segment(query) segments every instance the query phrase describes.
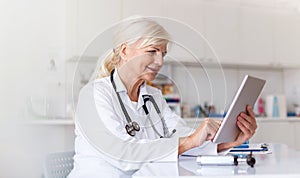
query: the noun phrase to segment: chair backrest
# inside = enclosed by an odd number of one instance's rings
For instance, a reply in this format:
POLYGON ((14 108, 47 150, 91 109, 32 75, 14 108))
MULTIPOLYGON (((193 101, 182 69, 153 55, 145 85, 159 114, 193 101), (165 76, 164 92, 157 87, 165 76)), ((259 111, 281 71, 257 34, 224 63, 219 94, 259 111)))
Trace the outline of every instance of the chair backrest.
POLYGON ((73 168, 73 161, 74 163, 73 157, 75 153, 74 151, 70 151, 68 152, 64 152, 52 153, 47 155, 44 164, 44 177, 47 178, 66 178, 73 168))

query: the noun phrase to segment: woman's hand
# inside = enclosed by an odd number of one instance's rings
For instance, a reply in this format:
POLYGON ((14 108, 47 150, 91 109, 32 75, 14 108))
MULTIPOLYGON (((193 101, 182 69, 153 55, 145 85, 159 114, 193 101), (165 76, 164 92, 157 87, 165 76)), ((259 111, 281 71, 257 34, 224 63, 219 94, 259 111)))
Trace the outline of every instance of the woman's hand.
POLYGON ((180 154, 192 148, 197 147, 201 145, 206 141, 211 140, 213 139, 219 127, 220 127, 221 121, 217 121, 209 118, 206 118, 197 129, 194 133, 189 136, 184 138, 180 138, 179 142, 179 154, 180 154))
POLYGON ((222 143, 218 145, 218 151, 222 151, 226 149, 227 149, 240 145, 246 141, 247 141, 254 135, 257 128, 257 125, 254 113, 251 107, 249 106, 246 107, 247 113, 240 113, 237 119, 237 124, 241 131, 234 142, 222 143))
POLYGON ((196 147, 202 145, 205 141, 212 140, 214 137, 219 127, 220 127, 221 121, 217 121, 209 118, 206 118, 193 134, 189 136, 192 143, 193 147, 196 147))

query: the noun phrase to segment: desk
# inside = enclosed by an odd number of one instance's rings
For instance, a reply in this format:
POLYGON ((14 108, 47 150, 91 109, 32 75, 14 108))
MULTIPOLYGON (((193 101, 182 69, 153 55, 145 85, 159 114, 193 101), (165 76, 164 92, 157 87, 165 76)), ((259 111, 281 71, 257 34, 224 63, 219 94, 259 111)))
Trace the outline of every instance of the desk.
POLYGON ((140 178, 161 177, 159 178, 182 177, 191 178, 191 176, 198 177, 227 178, 232 177, 237 178, 241 177, 270 178, 300 178, 300 152, 297 152, 285 145, 281 144, 273 144, 269 147, 272 149, 272 154, 262 155, 255 155, 256 163, 253 169, 245 163, 240 164, 237 166, 201 166, 196 163, 196 158, 186 157, 180 157, 178 162, 154 163, 150 163, 146 164, 138 171, 131 178, 140 178))

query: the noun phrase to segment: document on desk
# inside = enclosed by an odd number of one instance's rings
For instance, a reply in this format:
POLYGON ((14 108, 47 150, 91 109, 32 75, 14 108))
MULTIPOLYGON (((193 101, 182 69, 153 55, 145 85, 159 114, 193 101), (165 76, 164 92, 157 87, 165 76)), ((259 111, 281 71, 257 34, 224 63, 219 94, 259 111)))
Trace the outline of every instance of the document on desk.
MULTIPOLYGON (((249 144, 249 147, 237 148, 231 148, 229 152, 229 154, 234 155, 243 155, 250 154, 252 151, 252 154, 271 154, 272 152, 272 151, 267 144, 263 144, 263 143, 261 144, 249 144)), ((199 151, 200 153, 199 148, 196 148, 189 150, 183 153, 181 156, 186 157, 195 157, 200 156, 199 151)))
POLYGON ((249 144, 249 147, 243 148, 231 148, 229 152, 231 154, 251 154, 249 153, 256 154, 271 154, 272 152, 272 151, 269 147, 268 145, 264 144, 249 144))

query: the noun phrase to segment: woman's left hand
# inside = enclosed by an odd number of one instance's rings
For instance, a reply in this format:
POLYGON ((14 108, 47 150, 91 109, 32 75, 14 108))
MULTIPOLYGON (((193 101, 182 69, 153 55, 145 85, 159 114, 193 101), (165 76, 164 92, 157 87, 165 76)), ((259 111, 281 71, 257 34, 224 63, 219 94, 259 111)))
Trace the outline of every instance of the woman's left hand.
POLYGON ((240 113, 240 114, 237 119, 237 124, 241 131, 241 133, 240 133, 235 141, 237 145, 237 146, 247 141, 254 135, 257 128, 257 125, 254 113, 251 107, 249 106, 247 106, 247 114, 245 113, 240 113))
POLYGON ((257 128, 257 125, 254 113, 251 107, 249 106, 246 107, 247 113, 240 113, 237 119, 237 124, 241 131, 239 135, 237 137, 235 141, 226 143, 222 143, 218 145, 218 151, 222 151, 233 147, 238 146, 247 141, 254 135, 257 128))

